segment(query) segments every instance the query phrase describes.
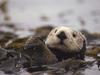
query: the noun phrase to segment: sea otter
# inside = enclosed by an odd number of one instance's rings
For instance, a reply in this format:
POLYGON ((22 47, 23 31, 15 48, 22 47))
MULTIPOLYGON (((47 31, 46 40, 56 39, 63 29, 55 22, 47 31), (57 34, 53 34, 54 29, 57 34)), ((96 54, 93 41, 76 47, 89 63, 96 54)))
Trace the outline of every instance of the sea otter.
POLYGON ((85 54, 84 54, 86 50, 86 39, 84 35, 80 32, 72 29, 68 27, 62 26, 59 27, 55 27, 57 28, 52 29, 47 38, 45 41, 45 43, 49 48, 57 57, 59 61, 63 60, 64 59, 71 58, 75 57, 74 58, 78 59, 82 59, 83 61, 84 57, 85 54))

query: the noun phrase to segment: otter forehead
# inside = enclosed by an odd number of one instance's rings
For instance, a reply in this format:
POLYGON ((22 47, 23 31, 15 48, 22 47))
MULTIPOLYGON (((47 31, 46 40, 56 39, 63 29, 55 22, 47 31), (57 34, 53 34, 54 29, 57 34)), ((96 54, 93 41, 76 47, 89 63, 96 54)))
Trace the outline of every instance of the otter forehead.
POLYGON ((61 27, 54 28, 57 29, 58 33, 57 31, 58 34, 62 31, 66 32, 64 33, 69 33, 73 32, 73 29, 72 29, 68 27, 61 26, 61 27))
POLYGON ((54 28, 50 33, 49 32, 48 39, 50 38, 54 39, 55 37, 57 40, 57 35, 60 35, 60 33, 62 37, 62 35, 66 36, 70 36, 71 38, 71 36, 74 31, 74 30, 68 27, 61 26, 59 27, 54 28))

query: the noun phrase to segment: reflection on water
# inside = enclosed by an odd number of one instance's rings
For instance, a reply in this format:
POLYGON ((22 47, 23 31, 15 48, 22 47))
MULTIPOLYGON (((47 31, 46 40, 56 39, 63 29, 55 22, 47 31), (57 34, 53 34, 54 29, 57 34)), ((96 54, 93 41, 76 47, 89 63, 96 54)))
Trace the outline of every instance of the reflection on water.
POLYGON ((94 65, 94 66, 85 70, 85 74, 83 75, 100 75, 100 71, 98 69, 97 65, 94 65))

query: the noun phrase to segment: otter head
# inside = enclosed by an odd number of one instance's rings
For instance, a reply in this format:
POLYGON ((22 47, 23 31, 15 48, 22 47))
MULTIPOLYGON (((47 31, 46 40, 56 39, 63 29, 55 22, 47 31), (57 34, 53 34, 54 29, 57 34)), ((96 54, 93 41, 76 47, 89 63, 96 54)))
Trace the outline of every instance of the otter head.
POLYGON ((48 47, 50 48, 54 48, 59 49, 65 52, 78 52, 83 48, 84 44, 85 42, 86 44, 86 39, 84 35, 80 32, 74 30, 68 27, 60 26, 61 27, 57 27, 52 30, 49 34, 45 42, 48 47))

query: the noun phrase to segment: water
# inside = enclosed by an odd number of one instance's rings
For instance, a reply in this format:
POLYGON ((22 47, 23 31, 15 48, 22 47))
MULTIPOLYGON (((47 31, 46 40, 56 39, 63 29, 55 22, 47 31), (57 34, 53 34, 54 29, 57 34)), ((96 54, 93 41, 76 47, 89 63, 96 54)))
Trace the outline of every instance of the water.
MULTIPOLYGON (((100 32, 100 7, 99 9, 100 5, 100 0, 9 0, 8 6, 9 12, 9 14, 11 18, 11 22, 13 22, 17 24, 17 25, 21 25, 20 24, 24 27, 31 27, 29 28, 33 27, 33 28, 47 24, 52 24, 56 26, 61 25, 69 26, 74 28, 75 29, 79 29, 84 28, 90 31, 91 32, 100 32), (46 20, 41 20, 41 17, 45 17, 49 20, 44 21, 46 20)), ((0 17, 1 19, 3 15, 0 15, 0 17)), ((3 19, 0 20, 2 23, 3 21, 3 19)))
MULTIPOLYGON (((30 28, 34 28, 48 24, 51 24, 55 26, 62 25, 72 27, 77 30, 78 29, 86 29, 91 32, 100 32, 100 0, 9 0, 8 6, 9 12, 8 12, 11 18, 10 22, 13 22, 15 24, 19 27, 24 28, 24 32, 23 30, 15 32, 16 34, 21 35, 23 35, 19 37, 25 37, 26 35, 30 35, 32 34, 26 31, 30 28), (22 34, 26 33, 25 34, 25 35, 22 34), (42 18, 45 17, 44 19, 42 18)), ((100 71, 98 69, 97 65, 95 64, 89 68, 87 68, 81 73, 78 75, 100 75, 100 71)), ((4 15, 1 11, 0 14, 0 23, 6 22, 3 19, 4 15)), ((86 61, 91 61, 96 60, 91 57, 86 57, 86 61)), ((2 27, 2 29, 0 26, 0 30, 11 31, 9 32, 14 32, 14 30, 12 30, 6 29, 2 27)), ((25 71, 25 72, 20 73, 20 75, 31 75, 25 71)), ((1 71, 0 70, 0 75, 8 75, 6 74, 5 74, 1 71)), ((43 73, 43 75, 48 75, 47 73, 43 73)), ((1 3, 4 0, 0 0, 1 3)), ((71 75, 70 72, 69 74, 71 75)))

